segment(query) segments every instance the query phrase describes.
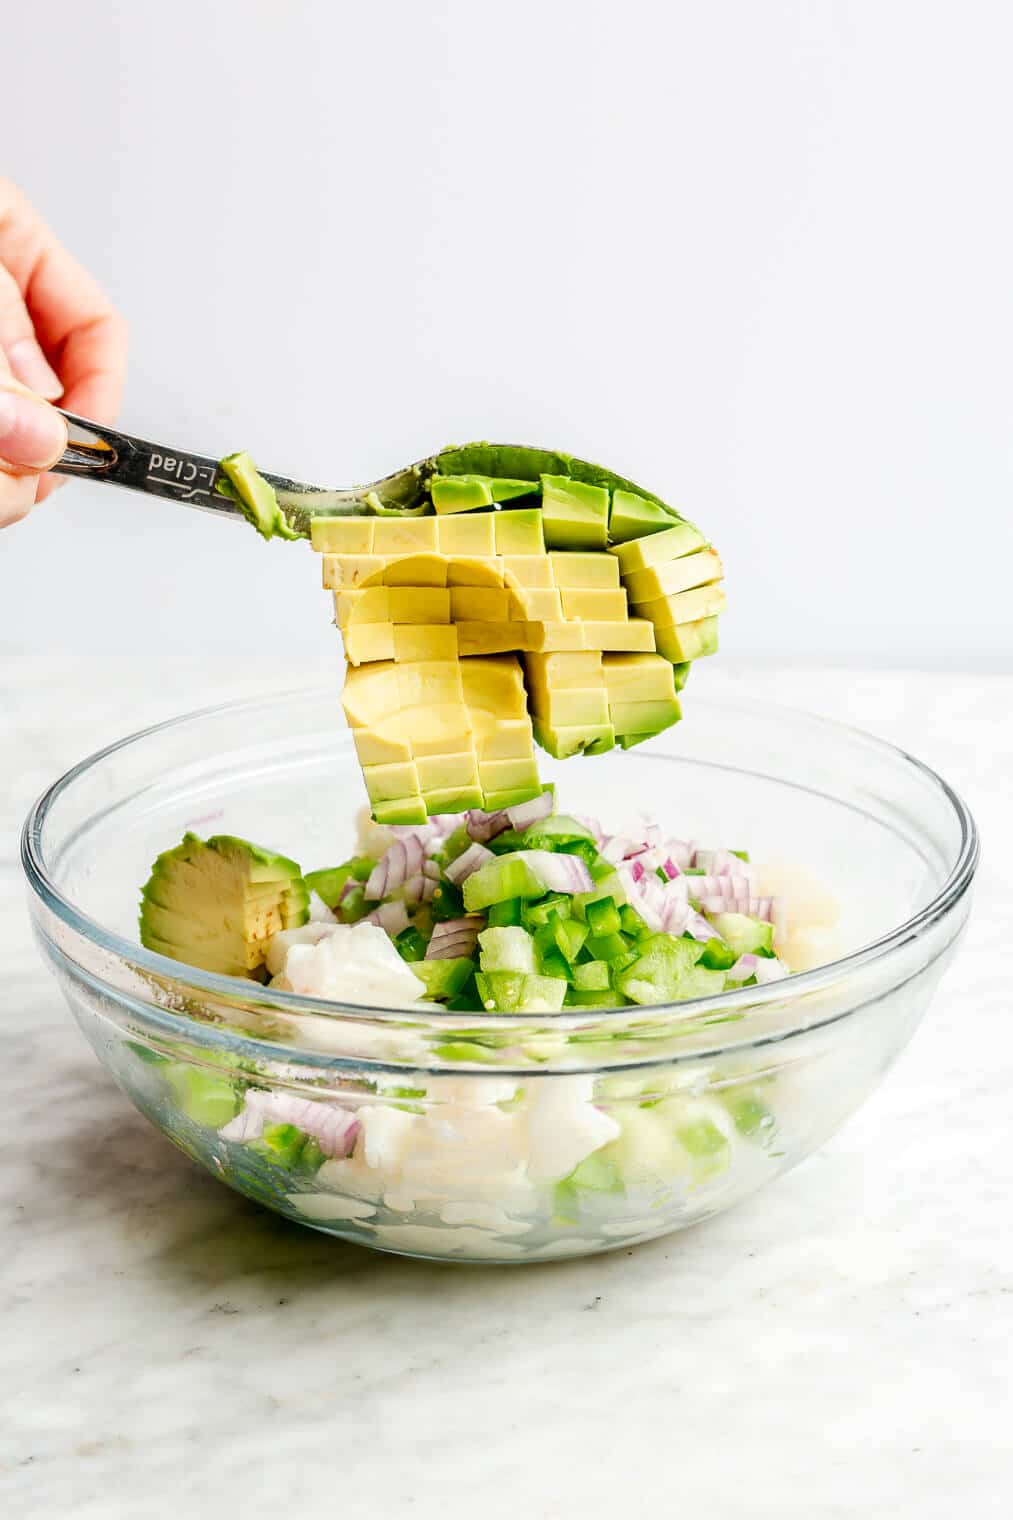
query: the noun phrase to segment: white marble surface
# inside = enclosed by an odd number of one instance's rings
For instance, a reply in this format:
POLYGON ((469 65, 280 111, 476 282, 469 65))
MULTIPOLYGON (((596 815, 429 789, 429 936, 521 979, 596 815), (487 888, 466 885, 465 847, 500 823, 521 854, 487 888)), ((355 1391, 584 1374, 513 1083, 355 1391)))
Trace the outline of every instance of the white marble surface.
POLYGON ((913 1520, 1006 1519, 1013 1511, 1013 1206, 1011 1200, 1013 1041, 1010 868, 1013 677, 715 667, 693 679, 701 688, 737 684, 859 723, 912 749, 964 790, 985 835, 985 857, 966 947, 915 1040, 876 1096, 826 1148, 758 1198, 684 1235, 577 1264, 502 1269, 429 1266, 365 1253, 280 1221, 220 1187, 150 1129, 113 1087, 82 1041, 30 945, 16 860, 16 827, 35 792, 88 749, 153 717, 202 703, 240 685, 225 662, 19 659, 0 668, 0 941, 3 951, 0 1213, 0 1513, 12 1520, 209 1515, 461 1516, 543 1520, 640 1512, 812 1520, 891 1515, 913 1520))

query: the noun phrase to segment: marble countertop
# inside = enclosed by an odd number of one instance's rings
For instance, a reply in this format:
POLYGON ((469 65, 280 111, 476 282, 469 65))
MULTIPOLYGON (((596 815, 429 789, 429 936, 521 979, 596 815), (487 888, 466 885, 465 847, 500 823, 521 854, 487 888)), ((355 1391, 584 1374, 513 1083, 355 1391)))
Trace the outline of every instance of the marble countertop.
POLYGON ((515 1268, 434 1266, 370 1254, 290 1225, 227 1191, 172 1148, 128 1105, 86 1047, 31 946, 16 855, 16 830, 35 793, 90 748, 155 718, 249 688, 227 661, 7 658, 0 669, 0 945, 3 955, 0 1213, 0 1513, 15 1520, 238 1514, 249 1520, 294 1513, 547 1520, 638 1512, 705 1514, 719 1520, 849 1520, 856 1515, 988 1520, 1013 1514, 1013 1212, 1010 1188, 1012 1046, 1010 894, 1013 676, 716 666, 694 679, 714 690, 736 685, 858 723, 915 751, 963 790, 985 835, 985 855, 966 945, 916 1038, 870 1103, 824 1149, 757 1198, 681 1236, 575 1263, 515 1268))

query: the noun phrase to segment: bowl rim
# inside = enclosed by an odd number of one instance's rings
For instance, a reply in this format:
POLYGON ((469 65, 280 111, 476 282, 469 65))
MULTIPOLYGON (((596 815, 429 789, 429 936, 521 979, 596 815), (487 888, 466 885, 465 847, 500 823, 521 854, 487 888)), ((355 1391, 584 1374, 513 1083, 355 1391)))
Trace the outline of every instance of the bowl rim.
MULTIPOLYGON (((332 679, 281 684, 275 689, 198 708, 143 727, 94 751, 66 770, 40 794, 28 812, 21 833, 21 863, 31 892, 67 927, 100 950, 184 990, 237 1002, 242 991, 257 998, 253 1010, 269 1016, 273 1012, 336 1020, 403 1021, 408 1015, 452 1026, 474 1017, 439 1005, 391 1008, 308 996, 188 966, 122 937, 79 909, 51 879, 42 844, 42 832, 51 807, 81 776, 121 750, 169 730, 217 716, 251 714, 259 708, 315 696, 334 697, 332 679)), ((675 1016, 687 1022, 720 1006, 730 1010, 759 1009, 771 1003, 800 1000, 886 957, 945 917, 969 889, 979 860, 980 839, 973 815, 960 794, 931 767, 907 751, 859 727, 785 704, 736 695, 733 699, 698 697, 695 709, 802 720, 827 732, 857 739, 915 771, 942 793, 960 824, 960 843, 953 866, 932 899, 914 915, 874 940, 842 956, 782 981, 637 1009, 638 1017, 675 1016)), ((526 1023, 543 1027, 555 1020, 629 1018, 632 1008, 622 1007, 587 1009, 565 1008, 552 1012, 479 1015, 493 1020, 509 1017, 510 1026, 523 1029, 526 1023)), ((192 1031, 201 1028, 188 1016, 152 1002, 152 1008, 192 1031)), ((837 1020, 841 1013, 784 1029, 779 1038, 837 1020)), ((272 1048, 307 1054, 306 1046, 280 1043, 272 1048)), ((338 743, 351 742, 339 731, 338 743)), ((740 1048, 750 1040, 729 1042, 740 1048)), ((770 1035, 759 1034, 759 1043, 765 1043, 770 1035)))

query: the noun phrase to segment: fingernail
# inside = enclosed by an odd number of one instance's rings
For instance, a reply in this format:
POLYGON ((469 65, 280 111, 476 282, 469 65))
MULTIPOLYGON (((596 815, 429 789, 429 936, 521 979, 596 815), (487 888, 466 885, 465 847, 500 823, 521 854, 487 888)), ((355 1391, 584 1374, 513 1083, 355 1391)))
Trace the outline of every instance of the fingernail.
POLYGON ((7 353, 11 369, 17 379, 27 387, 48 400, 55 400, 63 394, 63 387, 58 377, 46 359, 38 343, 33 338, 24 338, 11 346, 7 353))
POLYGON ((59 413, 42 400, 17 390, 0 389, 0 459, 15 467, 41 469, 53 464, 66 447, 67 437, 66 425, 59 413))

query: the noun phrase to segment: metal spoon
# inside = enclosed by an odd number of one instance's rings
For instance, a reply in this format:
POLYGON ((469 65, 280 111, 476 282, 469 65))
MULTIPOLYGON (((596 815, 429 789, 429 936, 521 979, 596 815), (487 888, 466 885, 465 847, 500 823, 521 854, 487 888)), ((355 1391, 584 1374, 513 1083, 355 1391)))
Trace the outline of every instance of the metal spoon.
MULTIPOLYGON (((240 506, 217 488, 225 478, 216 459, 148 442, 60 409, 71 431, 71 440, 61 458, 51 467, 54 473, 125 487, 245 522, 240 506)), ((409 466, 377 482, 352 489, 328 489, 260 471, 274 489, 292 529, 307 538, 311 518, 317 515, 368 515, 377 509, 365 500, 368 492, 379 498, 383 507, 396 513, 423 510, 427 482, 437 467, 435 456, 409 466)))

